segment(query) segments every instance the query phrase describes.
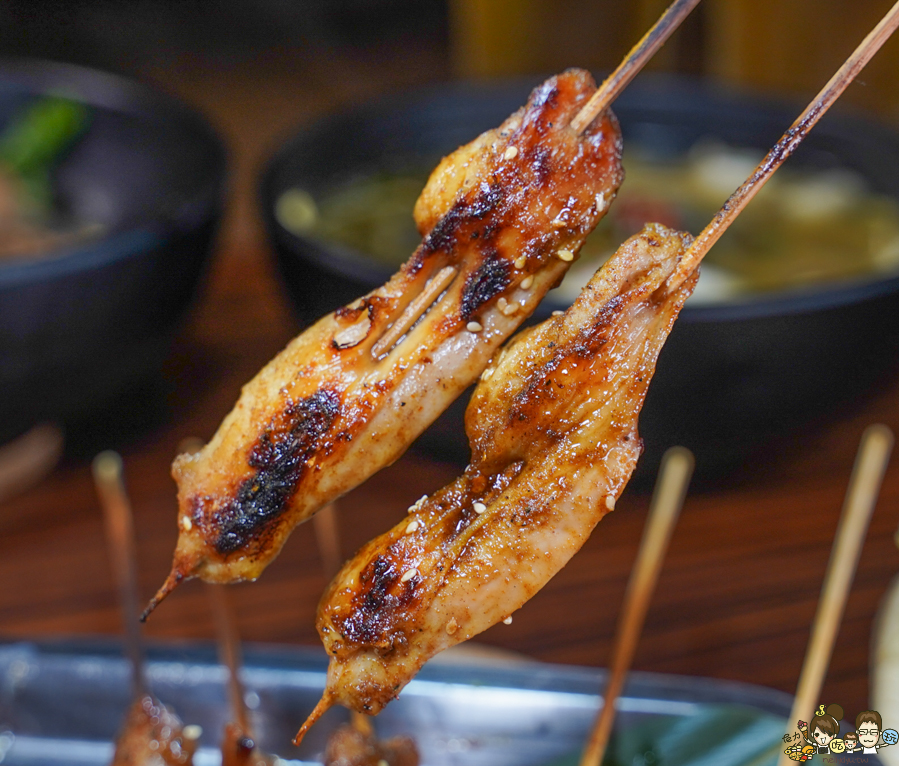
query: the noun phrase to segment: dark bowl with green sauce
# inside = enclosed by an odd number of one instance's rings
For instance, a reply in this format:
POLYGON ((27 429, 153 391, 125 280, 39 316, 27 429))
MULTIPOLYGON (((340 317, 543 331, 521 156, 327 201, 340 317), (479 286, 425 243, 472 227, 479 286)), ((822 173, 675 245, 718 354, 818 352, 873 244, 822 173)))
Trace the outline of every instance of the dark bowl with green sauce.
MULTIPOLYGON (((775 448, 800 449, 818 425, 831 422, 895 378, 899 356, 899 238, 892 238, 899 211, 899 131, 836 107, 812 132, 774 180, 798 173, 795 189, 781 182, 807 220, 790 241, 790 248, 805 248, 779 285, 765 284, 767 274, 777 272, 781 257, 773 251, 753 257, 746 272, 762 278, 721 298, 687 303, 664 349, 639 422, 646 449, 636 478, 651 478, 666 447, 682 443, 696 453, 698 476, 716 480, 756 466, 775 448), (847 185, 837 181, 816 191, 817 178, 827 176, 863 186, 868 197, 855 198, 860 210, 874 200, 889 212, 873 226, 886 232, 884 246, 864 268, 850 252, 831 272, 806 264, 817 247, 839 261, 841 237, 848 226, 837 226, 832 233, 814 225, 815 208, 839 205, 847 185)), ((415 196, 440 158, 500 122, 523 104, 536 80, 481 84, 455 83, 386 98, 327 117, 290 139, 270 160, 261 181, 261 206, 283 281, 302 326, 382 284, 417 245, 411 211, 415 196), (389 224, 366 222, 366 205, 378 207, 383 199, 391 212, 389 224), (393 257, 379 243, 392 237, 402 244, 393 257)), ((626 170, 631 155, 668 167, 710 142, 761 154, 776 142, 804 106, 720 88, 698 79, 640 76, 614 105, 624 136, 626 170)), ((469 453, 462 425, 464 401, 457 404, 422 437, 422 445, 443 457, 465 461, 469 453)), ((529 321, 537 322, 571 303, 571 290, 557 289, 549 293, 529 321)), ((744 239, 778 239, 782 230, 750 218, 751 205, 745 212, 744 239)), ((696 233, 710 218, 709 212, 678 208, 674 224, 696 233)), ((642 215, 641 204, 624 203, 628 178, 608 217, 615 218, 616 206, 626 205, 620 220, 642 215)), ((618 222, 603 235, 614 248, 627 234, 618 222)), ((704 281, 719 270, 712 253, 704 281)), ((658 205, 646 206, 646 220, 657 217, 658 205)), ((721 262, 727 264, 727 245, 721 240, 721 262)))
POLYGON ((0 62, 0 130, 34 101, 52 93, 79 105, 89 117, 83 132, 48 171, 48 189, 62 215, 71 221, 90 224, 94 235, 76 238, 47 251, 0 258, 0 444, 44 420, 65 425, 73 437, 79 425, 93 429, 96 420, 110 419, 108 404, 125 396, 127 412, 138 412, 146 402, 128 392, 146 393, 159 378, 175 337, 200 285, 224 203, 225 155, 221 141, 200 117, 176 101, 134 81, 87 68, 44 61, 18 60, 0 62))

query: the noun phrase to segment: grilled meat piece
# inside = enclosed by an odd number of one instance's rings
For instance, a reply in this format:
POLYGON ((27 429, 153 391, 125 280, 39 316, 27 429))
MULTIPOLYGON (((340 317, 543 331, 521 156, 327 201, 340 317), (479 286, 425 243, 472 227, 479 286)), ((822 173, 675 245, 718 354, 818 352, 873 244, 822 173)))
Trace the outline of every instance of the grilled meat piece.
POLYGON ((572 69, 535 88, 526 105, 505 122, 443 160, 433 174, 415 209, 424 240, 402 269, 382 287, 327 316, 296 338, 243 389, 242 395, 211 441, 198 454, 178 456, 172 469, 179 488, 179 535, 172 571, 147 612, 182 579, 197 576, 214 583, 258 578, 296 525, 394 460, 481 372, 498 347, 536 307, 544 293, 560 280, 585 238, 606 211, 622 179, 620 134, 614 116, 607 114, 578 136, 567 125, 595 89, 589 73, 572 69))
POLYGON ((135 700, 128 712, 123 729, 116 743, 115 752, 111 766, 191 766, 197 739, 185 737, 180 719, 150 695, 142 695, 135 700))
POLYGON ((363 732, 348 723, 336 729, 329 737, 324 756, 324 766, 400 766, 418 766, 420 760, 416 744, 411 737, 400 736, 381 741, 376 738, 373 732, 363 732))
POLYGON ((297 737, 334 702, 374 715, 407 684, 430 657, 512 615, 567 563, 621 494, 642 451, 636 423, 659 352, 698 276, 695 271, 681 286, 669 292, 665 283, 690 241, 690 236, 651 224, 625 244, 594 277, 568 311, 518 335, 483 374, 466 412, 466 427, 472 450, 471 463, 459 479, 414 505, 399 524, 361 549, 336 577, 319 606, 317 627, 331 660, 324 697, 297 737))

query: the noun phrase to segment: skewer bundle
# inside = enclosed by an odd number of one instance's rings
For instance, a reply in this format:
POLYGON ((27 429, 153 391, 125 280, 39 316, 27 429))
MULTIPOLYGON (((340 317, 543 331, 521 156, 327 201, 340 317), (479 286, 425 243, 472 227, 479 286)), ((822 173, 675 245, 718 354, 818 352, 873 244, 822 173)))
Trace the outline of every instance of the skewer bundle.
MULTIPOLYGON (((899 2, 890 12, 796 121, 747 181, 733 194, 713 220, 693 242, 678 256, 676 266, 663 285, 657 288, 657 295, 672 295, 683 288, 682 303, 695 281, 697 266, 721 234, 782 163, 796 148, 808 132, 845 89, 859 71, 899 23, 899 2)), ((569 128, 577 134, 584 133, 595 119, 605 112, 609 104, 657 47, 663 43, 679 21, 697 4, 698 0, 677 0, 660 22, 640 43, 624 63, 596 92, 570 122, 569 128)), ((447 266, 437 270, 423 284, 421 293, 407 301, 403 310, 381 336, 371 346, 369 355, 380 362, 405 337, 452 286, 459 276, 458 268, 447 266)), ((349 323, 333 335, 332 346, 339 351, 353 348, 367 339, 377 312, 364 301, 346 308, 345 313, 349 323)), ((328 429, 334 404, 324 399, 312 403, 312 410, 300 412, 300 416, 310 423, 309 429, 328 429)), ((414 588, 422 579, 419 567, 409 561, 408 567, 394 573, 400 585, 408 584, 408 589, 414 588)), ((283 446, 271 439, 253 448, 252 459, 264 463, 283 446)), ((153 604, 170 591, 183 577, 181 570, 173 569, 173 573, 153 604)), ((503 298, 500 313, 509 317, 521 309, 521 303, 503 298)), ((257 521, 239 518, 233 523, 235 540, 257 521)), ((498 470, 489 475, 498 488, 503 481, 514 482, 517 476, 510 468, 509 476, 498 470)), ((466 330, 475 335, 489 329, 478 319, 467 317, 466 330)), ((620 482, 605 496, 606 510, 611 510, 624 484, 620 482)), ((474 284, 473 290, 488 289, 497 274, 485 272, 479 276, 485 282, 474 284)), ((474 519, 488 510, 488 505, 479 496, 472 506, 474 519)), ((438 237, 451 236, 451 228, 444 217, 435 227, 438 237)), ((184 515, 181 524, 183 530, 190 534, 199 516, 184 515)), ((264 500, 267 489, 250 486, 246 493, 251 507, 257 491, 264 500)), ((628 629, 622 628, 623 634, 630 633, 631 637, 623 642, 632 650, 636 637, 634 632, 638 619, 628 629)), ((623 653, 614 677, 619 685, 628 661, 623 653)), ((560 261, 569 262, 576 256, 563 247, 556 252, 560 261)), ((598 738, 600 756, 610 723, 609 719, 603 722, 604 731, 598 738)), ((484 383, 502 365, 502 358, 485 372, 484 383)), ((519 151, 515 146, 509 146, 502 156, 511 161, 519 151)), ((406 526, 407 534, 413 534, 421 524, 417 517, 406 526)), ((314 463, 317 457, 311 446, 303 455, 307 462, 314 463)), ((446 632, 453 635, 458 625, 454 617, 446 624, 446 632)), ((560 318, 556 326, 561 327, 577 315, 576 311, 568 317, 560 318)), ((312 720, 334 700, 324 701, 312 716, 312 720)), ((365 710, 378 709, 383 702, 362 704, 365 710)), ((280 467, 274 473, 278 482, 285 483, 280 467)), ((260 502, 259 518, 271 511, 260 502)), ((526 291, 532 276, 520 280, 526 291)), ((385 580, 384 591, 393 586, 393 581, 385 580)), ((679 310, 679 304, 673 311, 671 323, 679 310)), ((654 235, 650 233, 643 237, 650 242, 654 235)), ((233 552, 234 548, 221 547, 227 553, 233 552)), ((611 715, 613 705, 609 703, 607 716, 611 715)), ((471 491, 473 497, 484 489, 471 491)), ((191 569, 186 575, 191 576, 197 572, 191 569)), ((612 280, 615 275, 613 270, 607 279, 612 280)), ((624 278, 622 289, 630 283, 624 278)), ((302 441, 306 434, 300 434, 297 439, 302 441)), ((637 410, 643 398, 639 394, 637 410)), ((214 577, 223 577, 217 569, 214 577)), ((326 558, 335 559, 332 551, 326 558)), ((648 371, 651 376, 654 359, 648 371)), ((400 682, 392 691, 402 688, 400 682)), ((360 628, 359 633, 365 633, 366 628, 360 628)), ((547 101, 553 96, 544 94, 547 101)))

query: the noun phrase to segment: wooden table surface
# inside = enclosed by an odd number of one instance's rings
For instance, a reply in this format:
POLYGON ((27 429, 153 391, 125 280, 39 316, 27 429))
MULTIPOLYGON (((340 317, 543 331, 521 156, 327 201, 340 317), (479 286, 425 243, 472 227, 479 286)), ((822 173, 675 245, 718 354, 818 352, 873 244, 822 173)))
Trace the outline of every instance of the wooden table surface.
MULTIPOLYGON (((239 389, 296 331, 255 210, 255 186, 262 161, 290 130, 343 103, 446 75, 443 60, 412 43, 403 51, 349 55, 321 49, 234 62, 173 59, 142 65, 137 75, 181 96, 205 113, 228 142, 233 169, 229 207, 207 281, 168 363, 163 408, 126 433, 112 410, 39 486, 0 504, 0 635, 6 639, 119 633, 120 623, 99 508, 90 477, 90 449, 113 446, 122 452, 135 515, 141 591, 148 598, 166 576, 175 539, 175 490, 168 467, 185 437, 209 438, 236 398, 239 389)), ((856 447, 865 425, 878 420, 899 429, 899 389, 894 385, 832 422, 798 436, 782 453, 746 470, 729 484, 689 494, 634 661, 636 669, 751 682, 794 691, 856 447)), ((649 496, 629 490, 572 562, 507 624, 489 629, 478 641, 546 661, 601 666, 608 662, 616 617, 648 508, 649 496)), ((899 522, 899 461, 893 460, 867 538, 821 701, 841 703, 850 716, 867 707, 869 647, 873 616, 899 561, 892 536, 899 522)), ((315 645, 315 607, 326 581, 310 524, 298 528, 280 556, 257 583, 234 586, 241 633, 247 641, 315 645)), ((347 554, 400 518, 410 503, 456 476, 458 468, 413 451, 339 502, 342 547, 347 554)), ((213 616, 203 584, 191 581, 174 593, 147 622, 146 635, 153 639, 210 639, 213 635, 213 616)))

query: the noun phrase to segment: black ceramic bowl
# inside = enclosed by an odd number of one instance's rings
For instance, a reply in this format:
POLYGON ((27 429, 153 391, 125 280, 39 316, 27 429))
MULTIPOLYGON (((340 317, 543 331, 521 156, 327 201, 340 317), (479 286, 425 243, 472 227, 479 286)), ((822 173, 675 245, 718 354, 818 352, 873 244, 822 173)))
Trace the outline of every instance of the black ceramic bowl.
POLYGON ((221 143, 204 122, 180 104, 131 81, 76 66, 34 61, 0 62, 0 126, 38 94, 54 93, 87 105, 90 115, 86 132, 64 156, 53 174, 53 190, 60 204, 75 220, 101 225, 102 235, 36 258, 0 260, 0 442, 43 420, 69 422, 133 385, 157 374, 169 351, 171 339, 195 293, 222 207, 225 158, 221 143))
MULTIPOLYGON (((797 428, 832 415, 842 405, 857 400, 894 369, 899 349, 899 273, 860 281, 764 295, 714 306, 686 307, 661 356, 641 417, 640 430, 647 447, 641 470, 645 476, 654 470, 665 447, 679 443, 689 447, 697 454, 697 471, 707 476, 724 474, 744 462, 774 437, 792 434, 797 428)), ((273 213, 282 192, 299 186, 315 196, 360 170, 408 166, 417 158, 436 158, 494 126, 522 104, 534 82, 477 86, 456 84, 389 99, 333 116, 303 131, 274 156, 261 183, 262 205, 285 284, 303 323, 310 321, 382 283, 391 270, 359 252, 286 230, 273 213)), ((789 126, 802 107, 719 90, 696 80, 643 77, 628 88, 615 105, 627 148, 630 141, 667 156, 685 152, 700 139, 713 136, 733 146, 767 150, 789 126)), ((863 176, 873 191, 899 198, 899 134, 857 116, 834 113, 824 118, 789 162, 791 167, 848 168, 863 176)), ((427 443, 454 457, 467 456, 459 405, 425 437, 427 443)), ((566 306, 551 291, 533 316, 537 321, 566 306)))

